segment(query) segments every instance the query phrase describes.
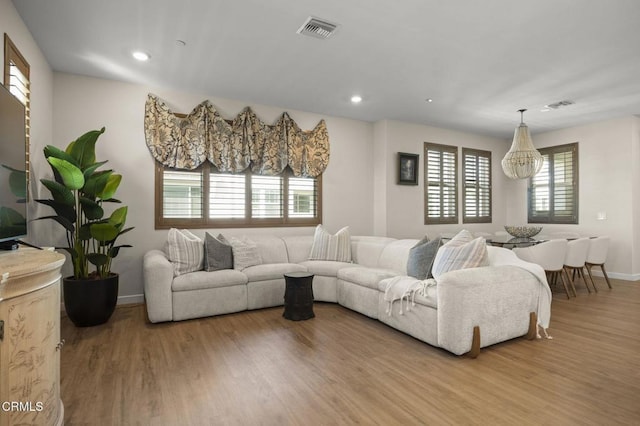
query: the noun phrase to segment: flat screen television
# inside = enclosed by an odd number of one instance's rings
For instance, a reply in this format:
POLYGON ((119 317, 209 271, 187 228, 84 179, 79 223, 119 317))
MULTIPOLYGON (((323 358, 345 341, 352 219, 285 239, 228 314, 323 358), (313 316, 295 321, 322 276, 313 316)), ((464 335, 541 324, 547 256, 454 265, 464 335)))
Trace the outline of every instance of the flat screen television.
POLYGON ((27 192, 26 157, 25 106, 6 88, 0 84, 0 248, 16 248, 17 241, 27 235, 27 192))

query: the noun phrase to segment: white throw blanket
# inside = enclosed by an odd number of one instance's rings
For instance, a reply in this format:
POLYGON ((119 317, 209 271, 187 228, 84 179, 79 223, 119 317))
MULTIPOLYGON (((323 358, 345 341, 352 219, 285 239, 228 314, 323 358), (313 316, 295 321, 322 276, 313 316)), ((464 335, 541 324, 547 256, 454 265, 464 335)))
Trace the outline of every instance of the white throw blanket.
POLYGON ((418 291, 423 297, 428 297, 427 292, 428 287, 437 285, 435 279, 427 279, 423 281, 409 276, 396 276, 387 283, 384 299, 388 305, 386 313, 391 316, 392 312, 393 302, 399 299, 400 303, 399 315, 403 315, 405 311, 409 311, 411 306, 415 306, 415 295, 418 291), (403 301, 406 301, 406 309, 403 310, 403 301))
MULTIPOLYGON (((539 265, 527 262, 517 257, 517 255, 510 250, 494 247, 488 247, 490 266, 510 265, 519 267, 526 270, 534 275, 538 279, 539 283, 538 307, 537 312, 537 324, 541 327, 546 338, 551 339, 552 337, 548 335, 547 330, 549 328, 552 294, 547 281, 544 269, 539 265)), ((540 338, 539 332, 537 330, 537 337, 540 338)))
MULTIPOLYGON (((551 339, 547 332, 550 321, 550 310, 552 295, 546 279, 546 275, 544 269, 539 265, 527 262, 519 258, 510 250, 492 247, 488 247, 489 261, 491 266, 511 265, 519 267, 526 270, 535 276, 539 283, 539 290, 537 312, 537 325, 541 328, 546 338, 551 339)), ((422 296, 427 297, 427 288, 437 284, 434 279, 427 279, 423 281, 407 276, 398 276, 388 281, 385 293, 384 300, 388 303, 387 314, 392 315, 393 301, 400 300, 400 309, 399 314, 403 315, 405 311, 409 311, 411 306, 415 306, 415 295, 418 291, 422 296), (403 301, 406 301, 406 309, 403 309, 403 301)), ((537 328, 536 333, 538 338, 541 337, 537 328)))

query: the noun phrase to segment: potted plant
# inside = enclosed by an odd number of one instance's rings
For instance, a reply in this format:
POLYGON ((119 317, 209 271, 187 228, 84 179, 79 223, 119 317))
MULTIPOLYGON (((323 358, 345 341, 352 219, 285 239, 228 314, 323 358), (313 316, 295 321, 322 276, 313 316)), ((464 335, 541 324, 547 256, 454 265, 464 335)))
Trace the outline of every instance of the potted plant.
POLYGON ((68 145, 64 151, 50 144, 44 148, 44 154, 53 171, 54 180, 41 179, 41 183, 51 192, 51 199, 40 199, 35 201, 50 207, 55 211, 55 215, 47 216, 38 219, 53 219, 65 229, 67 246, 61 248, 69 252, 73 268, 73 276, 63 278, 63 288, 65 308, 68 316, 75 325, 80 327, 97 325, 107 322, 114 310, 117 300, 119 275, 111 271, 112 261, 123 247, 132 247, 128 245, 116 245, 116 238, 134 228, 124 228, 128 208, 124 206, 115 209, 107 216, 104 208, 106 203, 121 203, 113 197, 123 177, 112 170, 99 170, 107 161, 96 161, 95 146, 100 135, 106 131, 104 127, 100 130, 89 131, 68 145))

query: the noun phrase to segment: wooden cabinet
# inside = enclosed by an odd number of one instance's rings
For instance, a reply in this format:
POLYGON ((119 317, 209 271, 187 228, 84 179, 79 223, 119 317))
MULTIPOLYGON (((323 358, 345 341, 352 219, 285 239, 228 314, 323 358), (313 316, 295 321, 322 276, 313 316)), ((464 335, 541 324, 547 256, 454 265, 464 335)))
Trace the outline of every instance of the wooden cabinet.
POLYGON ((60 351, 62 344, 60 340, 60 270, 65 258, 58 252, 32 249, 21 249, 16 251, 0 253, 0 426, 23 424, 42 425, 52 425, 63 424, 63 407, 60 398, 60 351))

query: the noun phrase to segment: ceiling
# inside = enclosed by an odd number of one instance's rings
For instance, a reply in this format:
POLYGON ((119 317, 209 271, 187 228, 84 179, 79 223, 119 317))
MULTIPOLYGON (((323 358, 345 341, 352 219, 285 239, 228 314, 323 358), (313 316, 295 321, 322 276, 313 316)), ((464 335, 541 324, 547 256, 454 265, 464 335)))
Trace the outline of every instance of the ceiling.
POLYGON ((15 0, 13 2, 54 71, 111 79, 202 94, 204 99, 218 97, 374 122, 385 118, 430 125, 509 139, 520 119, 517 109, 526 108, 525 121, 535 133, 621 116, 640 114, 640 0, 538 0, 534 1, 494 0, 240 0, 15 0), (310 15, 339 24, 337 31, 325 41, 295 33, 310 15), (543 106, 563 100, 572 100, 576 104, 542 113, 543 106), (130 56, 136 48, 148 52, 152 58, 143 64, 130 56), (356 93, 364 100, 355 106, 349 100, 356 93))

